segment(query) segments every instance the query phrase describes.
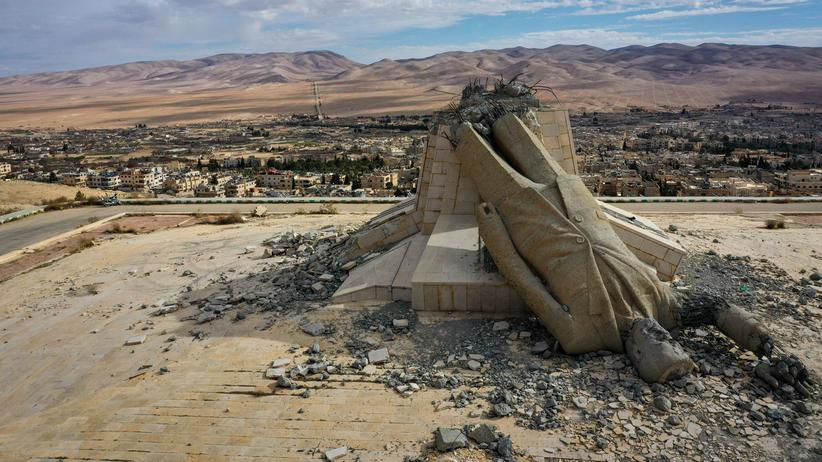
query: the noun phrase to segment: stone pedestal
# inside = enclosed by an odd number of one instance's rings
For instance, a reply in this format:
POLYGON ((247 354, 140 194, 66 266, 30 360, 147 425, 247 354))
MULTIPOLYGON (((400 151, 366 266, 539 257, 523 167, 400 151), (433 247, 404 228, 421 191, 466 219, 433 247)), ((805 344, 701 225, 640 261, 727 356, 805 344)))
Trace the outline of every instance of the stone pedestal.
MULTIPOLYGON (((514 315, 528 310, 512 288, 499 273, 485 271, 479 263, 478 231, 474 215, 476 205, 480 200, 476 187, 464 172, 446 135, 448 127, 441 125, 432 128, 423 160, 416 198, 401 203, 377 216, 351 239, 348 258, 356 258, 380 249, 383 253, 351 270, 349 276, 331 299, 336 302, 348 302, 370 299, 411 301, 414 309, 420 311, 473 311, 514 315)), ((600 204, 608 216, 618 235, 642 261, 655 267, 661 280, 671 280, 684 254, 683 249, 652 223, 610 205, 600 204)), ((567 171, 577 173, 577 165, 567 110, 550 108, 537 111, 543 143, 552 157, 567 171)))

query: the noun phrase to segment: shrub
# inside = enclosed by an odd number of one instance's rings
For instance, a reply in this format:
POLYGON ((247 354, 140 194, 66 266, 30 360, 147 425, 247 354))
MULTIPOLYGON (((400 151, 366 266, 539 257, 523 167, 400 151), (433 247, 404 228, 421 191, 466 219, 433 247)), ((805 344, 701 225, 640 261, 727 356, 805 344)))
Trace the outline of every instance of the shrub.
POLYGON ((242 214, 237 212, 227 215, 223 215, 212 218, 207 218, 201 221, 201 223, 210 224, 224 225, 244 223, 245 220, 242 214))
POLYGON ((785 229, 785 222, 783 217, 778 217, 776 218, 771 218, 766 220, 765 225, 767 229, 785 229))
POLYGON ((336 214, 338 213, 338 209, 331 203, 325 203, 320 206, 318 210, 313 212, 313 213, 318 214, 336 214))
POLYGON ((114 234, 129 234, 138 232, 135 229, 122 226, 122 224, 118 222, 113 223, 109 229, 104 232, 114 234))
POLYGON ((84 233, 79 236, 78 244, 76 248, 70 252, 72 253, 77 253, 83 250, 95 245, 95 241, 93 236, 84 233))

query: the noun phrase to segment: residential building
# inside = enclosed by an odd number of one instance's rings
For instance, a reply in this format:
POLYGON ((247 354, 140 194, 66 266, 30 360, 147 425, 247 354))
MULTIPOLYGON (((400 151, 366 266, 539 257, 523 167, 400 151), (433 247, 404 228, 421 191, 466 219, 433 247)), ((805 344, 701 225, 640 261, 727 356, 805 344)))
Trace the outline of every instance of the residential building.
POLYGON ((60 178, 60 183, 64 185, 71 186, 79 187, 86 186, 88 181, 89 176, 88 173, 82 172, 72 172, 68 173, 64 173, 60 178))
POLYGON ((199 171, 195 170, 175 174, 168 177, 163 184, 163 189, 176 192, 176 193, 192 191, 199 185, 204 183, 205 180, 199 171))
POLYGON ((195 187, 194 192, 195 197, 223 197, 225 194, 225 189, 222 185, 216 184, 203 183, 195 187))
POLYGON ((87 185, 92 188, 105 189, 117 189, 120 185, 120 177, 118 173, 114 172, 103 172, 101 173, 93 174, 87 178, 87 185))
POLYGON ((239 177, 225 184, 225 193, 226 197, 246 197, 251 195, 256 185, 255 181, 239 177))
POLYGON ((133 191, 149 191, 158 187, 154 170, 146 168, 138 168, 122 171, 120 177, 121 187, 133 191))
POLYGON ((822 169, 810 169, 806 170, 788 170, 786 177, 786 182, 788 190, 793 194, 804 195, 818 194, 822 193, 822 169))
POLYGON ((270 169, 259 173, 254 177, 259 186, 280 190, 294 190, 294 178, 295 176, 294 172, 288 171, 281 171, 274 169, 270 169))
POLYGON ((300 189, 306 189, 318 184, 322 184, 322 175, 310 174, 306 174, 302 175, 294 175, 294 187, 300 189))
POLYGON ((395 172, 376 172, 361 177, 361 187, 365 189, 388 189, 396 187, 398 184, 398 174, 395 172))
POLYGON ((0 175, 6 175, 10 173, 11 173, 11 165, 7 163, 0 163, 0 175))

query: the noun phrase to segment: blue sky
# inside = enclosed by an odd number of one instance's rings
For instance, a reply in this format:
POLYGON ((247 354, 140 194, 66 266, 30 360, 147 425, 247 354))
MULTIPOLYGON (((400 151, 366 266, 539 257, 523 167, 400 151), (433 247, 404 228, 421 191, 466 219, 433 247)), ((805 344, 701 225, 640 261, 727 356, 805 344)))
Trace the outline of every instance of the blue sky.
POLYGON ((367 64, 380 59, 422 57, 445 51, 521 46, 542 48, 557 44, 587 44, 608 49, 631 45, 650 45, 662 42, 675 42, 693 45, 706 42, 822 46, 822 3, 818 0, 722 0, 700 1, 662 0, 265 0, 27 0, 0 0, 0 45, 0 75, 8 75, 82 68, 141 60, 190 59, 221 53, 248 53, 328 49, 367 64))

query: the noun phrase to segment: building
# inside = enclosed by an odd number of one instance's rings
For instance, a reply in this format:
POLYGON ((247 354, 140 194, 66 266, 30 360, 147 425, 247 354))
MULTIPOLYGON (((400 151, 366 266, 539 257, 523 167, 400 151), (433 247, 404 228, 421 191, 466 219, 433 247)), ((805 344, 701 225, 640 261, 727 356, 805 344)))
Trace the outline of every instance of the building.
POLYGON ((64 173, 60 178, 60 183, 64 185, 71 186, 79 187, 86 186, 89 178, 88 174, 84 172, 72 172, 70 173, 64 173))
POLYGON ((0 176, 2 175, 6 175, 10 173, 11 173, 11 165, 7 163, 0 163, 0 176))
POLYGON ((661 195, 661 191, 659 185, 652 181, 645 181, 643 184, 643 190, 644 188, 643 196, 648 197, 657 197, 661 195))
POLYGON ((623 197, 635 197, 640 196, 641 192, 644 192, 644 187, 643 180, 639 176, 633 175, 628 175, 621 178, 620 195, 623 197))
POLYGON ((158 184, 154 169, 142 168, 124 170, 120 175, 120 183, 123 188, 133 191, 138 191, 142 192, 151 190, 158 187, 163 183, 158 184))
POLYGON ((317 184, 321 184, 323 179, 322 175, 308 174, 303 175, 294 175, 294 187, 300 189, 307 189, 317 184))
POLYGON ((808 170, 788 170, 786 177, 786 186, 790 193, 798 195, 809 195, 822 193, 822 169, 810 169, 808 170))
POLYGON ((194 192, 195 197, 223 197, 225 194, 225 189, 222 185, 216 184, 210 184, 204 183, 195 187, 194 192))
POLYGON ((117 189, 120 185, 120 177, 118 173, 114 172, 104 172, 92 175, 87 178, 87 185, 92 188, 105 189, 117 189))
POLYGON ((361 177, 361 187, 365 189, 390 189, 396 187, 398 184, 398 174, 395 172, 376 172, 361 177))
POLYGON ((768 184, 760 183, 747 179, 739 178, 731 178, 728 182, 731 196, 746 197, 766 197, 770 195, 770 188, 768 184))
POLYGON ((272 169, 256 174, 255 179, 259 186, 280 190, 294 190, 294 179, 295 175, 294 172, 288 171, 281 171, 272 169))
POLYGON ((243 178, 236 178, 225 185, 225 193, 226 197, 246 197, 251 195, 256 185, 255 181, 243 178))
POLYGON ((195 170, 182 172, 170 176, 163 182, 163 190, 172 191, 176 193, 192 191, 199 185, 204 183, 205 180, 199 171, 195 170))

